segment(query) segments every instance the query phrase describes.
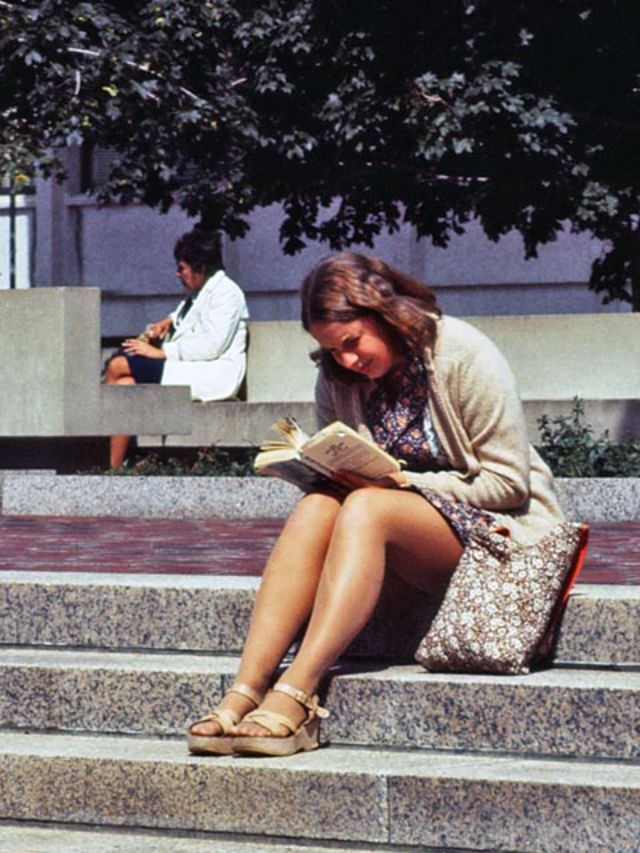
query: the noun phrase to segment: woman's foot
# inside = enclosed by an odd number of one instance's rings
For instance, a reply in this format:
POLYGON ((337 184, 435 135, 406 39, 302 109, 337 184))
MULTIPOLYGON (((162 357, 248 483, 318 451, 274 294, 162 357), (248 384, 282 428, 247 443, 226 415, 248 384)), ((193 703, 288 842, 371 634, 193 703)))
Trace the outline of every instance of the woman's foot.
POLYGON ((291 755, 298 752, 316 749, 319 744, 319 720, 328 716, 328 711, 319 706, 317 694, 312 696, 286 683, 278 682, 257 710, 249 713, 243 721, 233 729, 238 735, 233 738, 233 751, 239 753, 279 756, 291 755))
POLYGON ((226 693, 221 702, 211 713, 192 723, 188 729, 188 747, 192 753, 232 754, 232 736, 235 725, 250 711, 259 705, 263 695, 246 684, 236 684, 226 693))
MULTIPOLYGON (((283 715, 297 728, 303 723, 307 716, 307 709, 288 694, 271 690, 267 694, 259 707, 259 711, 265 711, 283 715)), ((234 735, 241 736, 259 737, 264 736, 286 736, 291 733, 285 726, 281 725, 276 727, 273 733, 257 723, 243 720, 234 727, 234 735)))

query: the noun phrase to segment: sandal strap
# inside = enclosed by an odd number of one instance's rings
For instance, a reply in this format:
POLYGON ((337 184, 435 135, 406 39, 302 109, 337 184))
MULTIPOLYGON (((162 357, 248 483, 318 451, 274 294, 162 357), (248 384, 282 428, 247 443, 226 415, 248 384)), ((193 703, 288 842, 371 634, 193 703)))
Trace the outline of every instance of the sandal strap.
POLYGON ((197 725, 201 723, 213 721, 219 724, 224 735, 230 733, 231 729, 237 725, 240 720, 240 714, 230 709, 224 709, 220 708, 214 710, 209 714, 193 722, 189 727, 189 732, 197 725))
POLYGON ((249 685, 242 683, 234 683, 230 689, 225 692, 228 693, 235 693, 243 696, 251 700, 257 708, 259 706, 262 700, 263 696, 257 691, 249 685))
POLYGON ((275 692, 280 692, 287 695, 292 698, 304 707, 313 716, 323 719, 329 717, 329 711, 319 705, 319 700, 317 694, 310 695, 301 690, 283 682, 277 682, 272 689, 275 692))
POLYGON ((275 736, 277 727, 282 726, 291 734, 295 733, 298 727, 285 715, 267 710, 262 710, 258 709, 246 715, 242 720, 242 724, 249 723, 254 723, 265 729, 271 736, 275 736))

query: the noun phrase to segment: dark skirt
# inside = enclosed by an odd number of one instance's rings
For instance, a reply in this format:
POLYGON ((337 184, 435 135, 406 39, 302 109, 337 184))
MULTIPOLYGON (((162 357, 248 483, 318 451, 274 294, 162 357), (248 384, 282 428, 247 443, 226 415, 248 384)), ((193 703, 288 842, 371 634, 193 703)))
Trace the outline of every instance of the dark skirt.
POLYGON ((164 359, 153 358, 137 355, 125 355, 128 362, 131 374, 138 384, 159 384, 161 381, 165 362, 164 359))

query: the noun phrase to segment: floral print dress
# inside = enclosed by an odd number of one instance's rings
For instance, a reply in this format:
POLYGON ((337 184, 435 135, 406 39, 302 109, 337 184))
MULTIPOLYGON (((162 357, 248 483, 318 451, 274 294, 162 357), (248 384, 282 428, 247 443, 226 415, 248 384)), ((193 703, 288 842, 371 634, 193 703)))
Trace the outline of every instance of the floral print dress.
MULTIPOLYGON (((405 461, 407 469, 420 472, 451 469, 451 465, 440 443, 431 419, 428 403, 428 378, 422 359, 415 356, 392 389, 384 382, 379 383, 368 399, 366 412, 367 424, 376 443, 397 459, 405 461)), ((473 536, 497 526, 492 513, 454 499, 446 499, 433 491, 416 489, 446 518, 464 545, 468 544, 473 536)))

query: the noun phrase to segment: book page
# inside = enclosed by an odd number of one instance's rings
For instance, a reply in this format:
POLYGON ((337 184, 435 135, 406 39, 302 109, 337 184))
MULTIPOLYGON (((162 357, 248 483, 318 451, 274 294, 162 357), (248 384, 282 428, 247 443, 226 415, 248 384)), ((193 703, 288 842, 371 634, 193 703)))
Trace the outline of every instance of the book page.
MULTIPOLYGON (((276 432, 280 433, 284 438, 285 443, 299 451, 309 439, 309 437, 293 417, 288 416, 278 420, 272 425, 272 429, 276 432)), ((268 449, 269 440, 264 444, 262 449, 268 449)), ((273 444, 282 444, 282 438, 279 442, 273 441, 273 444)))
POLYGON ((317 434, 303 448, 303 457, 325 469, 332 471, 343 471, 356 472, 366 478, 376 479, 401 470, 400 464, 388 454, 370 441, 349 428, 336 423, 317 434))

